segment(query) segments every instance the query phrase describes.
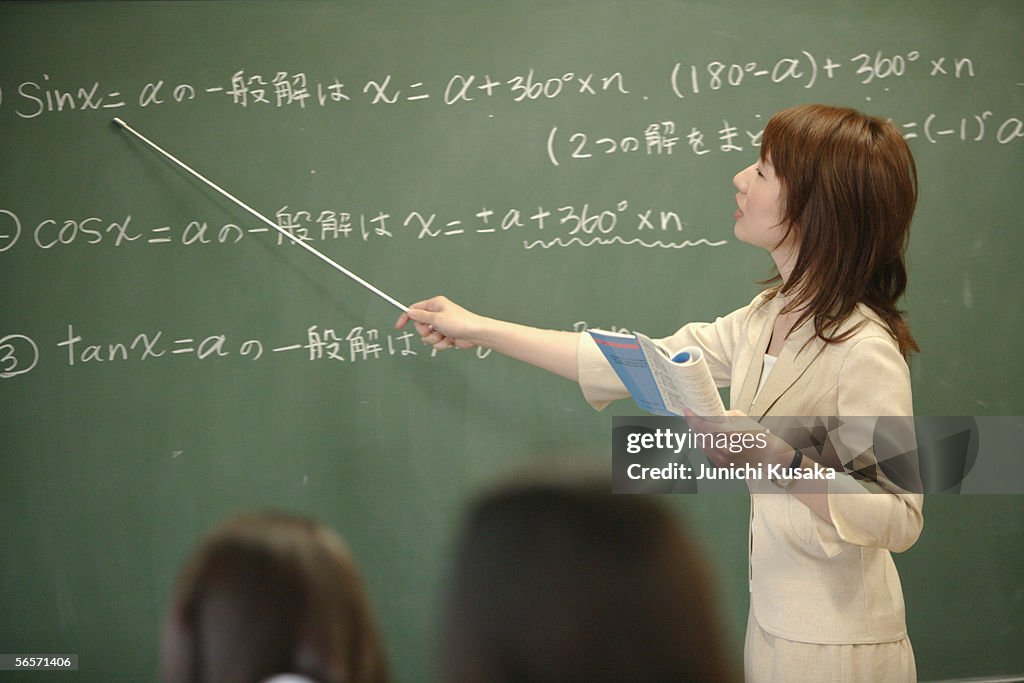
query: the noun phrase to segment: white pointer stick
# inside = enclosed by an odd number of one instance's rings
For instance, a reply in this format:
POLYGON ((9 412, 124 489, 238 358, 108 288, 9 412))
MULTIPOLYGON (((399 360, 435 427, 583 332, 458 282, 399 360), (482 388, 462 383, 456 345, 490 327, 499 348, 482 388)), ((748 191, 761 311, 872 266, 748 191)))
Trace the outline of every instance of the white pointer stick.
POLYGON ((350 278, 379 296, 403 312, 407 312, 409 308, 325 255, 302 240, 294 236, 276 223, 227 192, 167 152, 132 128, 119 117, 112 120, 121 127, 134 135, 165 157, 268 225, 276 230, 297 245, 302 247, 350 278))

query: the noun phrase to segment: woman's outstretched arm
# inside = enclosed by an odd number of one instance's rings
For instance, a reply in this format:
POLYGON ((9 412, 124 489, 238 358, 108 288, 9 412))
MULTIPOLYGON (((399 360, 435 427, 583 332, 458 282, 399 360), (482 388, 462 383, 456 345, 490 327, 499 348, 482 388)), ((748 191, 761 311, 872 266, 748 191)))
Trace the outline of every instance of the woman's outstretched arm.
POLYGON ((411 320, 422 340, 437 349, 484 347, 574 381, 578 381, 577 352, 579 333, 536 328, 478 315, 460 306, 442 295, 414 304, 398 318, 394 327, 402 328, 411 320))

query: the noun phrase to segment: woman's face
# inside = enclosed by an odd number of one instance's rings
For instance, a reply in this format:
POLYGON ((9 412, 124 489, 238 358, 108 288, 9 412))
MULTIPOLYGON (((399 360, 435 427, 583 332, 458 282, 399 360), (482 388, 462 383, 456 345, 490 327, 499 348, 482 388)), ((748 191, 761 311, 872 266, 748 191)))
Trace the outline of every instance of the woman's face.
POLYGON ((761 247, 771 252, 784 245, 779 243, 786 231, 786 226, 782 225, 783 205, 781 184, 769 160, 759 161, 742 170, 734 176, 733 183, 738 191, 736 195, 737 209, 734 213, 735 222, 734 233, 739 240, 761 247))

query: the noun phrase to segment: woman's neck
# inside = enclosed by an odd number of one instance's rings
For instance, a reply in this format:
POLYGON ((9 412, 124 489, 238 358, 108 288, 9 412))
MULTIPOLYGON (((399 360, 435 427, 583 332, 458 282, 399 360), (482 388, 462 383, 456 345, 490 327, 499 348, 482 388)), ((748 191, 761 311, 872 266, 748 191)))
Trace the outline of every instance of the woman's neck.
POLYGON ((787 245, 780 245, 770 251, 770 254, 775 264, 777 270, 782 280, 784 286, 788 283, 791 274, 796 264, 798 254, 798 250, 787 245))

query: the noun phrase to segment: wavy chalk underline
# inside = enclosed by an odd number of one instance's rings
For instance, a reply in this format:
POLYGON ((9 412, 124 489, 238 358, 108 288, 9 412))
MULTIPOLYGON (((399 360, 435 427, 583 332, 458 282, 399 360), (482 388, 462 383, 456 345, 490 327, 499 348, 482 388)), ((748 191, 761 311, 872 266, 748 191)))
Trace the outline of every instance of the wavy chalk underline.
POLYGON ((545 249, 556 247, 568 247, 576 245, 583 247, 588 247, 596 244, 602 246, 617 244, 629 246, 636 245, 646 248, 679 249, 696 246, 704 246, 717 247, 727 244, 727 239, 713 242, 703 238, 695 241, 687 240, 681 243, 668 243, 658 240, 650 242, 637 238, 625 240, 618 236, 609 238, 595 237, 585 241, 579 237, 575 237, 565 240, 559 237, 545 242, 544 240, 524 241, 523 245, 525 249, 532 249, 538 247, 545 249))

